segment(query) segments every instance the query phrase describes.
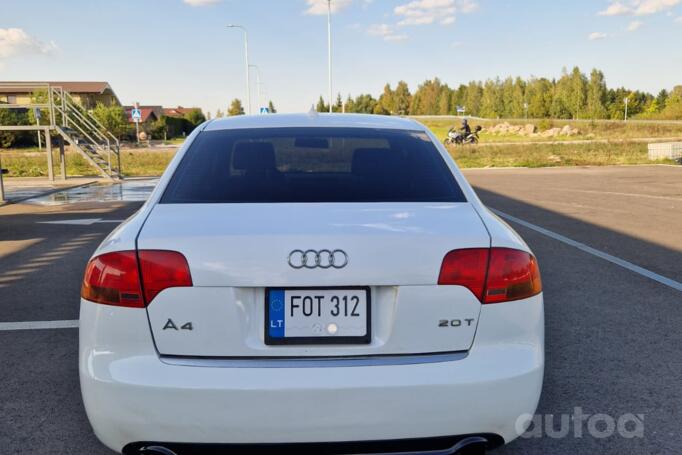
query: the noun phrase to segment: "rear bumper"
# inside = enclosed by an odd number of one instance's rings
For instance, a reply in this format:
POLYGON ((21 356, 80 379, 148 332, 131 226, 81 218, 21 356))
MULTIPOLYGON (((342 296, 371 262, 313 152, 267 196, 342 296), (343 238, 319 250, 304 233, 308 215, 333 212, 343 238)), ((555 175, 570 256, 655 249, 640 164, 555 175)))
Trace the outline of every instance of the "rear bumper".
POLYGON ((128 444, 143 441, 171 443, 306 443, 391 440, 473 434, 497 434, 507 443, 522 431, 516 424, 519 416, 534 413, 541 391, 544 363, 544 334, 542 295, 526 300, 483 307, 474 344, 466 357, 458 360, 428 363, 362 366, 323 366, 308 368, 207 367, 166 363, 156 354, 145 313, 141 310, 102 306, 83 301, 81 307, 80 353, 80 380, 86 411, 97 436, 109 447, 119 451, 128 444))

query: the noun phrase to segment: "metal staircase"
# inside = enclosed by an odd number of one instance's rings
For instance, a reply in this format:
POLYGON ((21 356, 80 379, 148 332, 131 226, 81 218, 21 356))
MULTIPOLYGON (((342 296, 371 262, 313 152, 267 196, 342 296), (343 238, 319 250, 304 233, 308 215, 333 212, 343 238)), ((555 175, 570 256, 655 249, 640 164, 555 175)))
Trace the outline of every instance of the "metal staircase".
POLYGON ((109 132, 97 119, 77 102, 73 98, 70 94, 61 87, 49 86, 49 98, 54 110, 55 123, 54 127, 59 134, 94 167, 99 171, 102 176, 114 179, 121 179, 120 146, 118 139, 109 132))

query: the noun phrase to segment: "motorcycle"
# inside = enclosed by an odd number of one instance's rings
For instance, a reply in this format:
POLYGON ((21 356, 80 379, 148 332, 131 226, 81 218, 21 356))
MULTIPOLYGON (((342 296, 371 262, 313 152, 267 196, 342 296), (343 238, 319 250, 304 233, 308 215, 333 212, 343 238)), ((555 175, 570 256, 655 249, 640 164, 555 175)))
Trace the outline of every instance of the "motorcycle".
POLYGON ((474 144, 478 144, 479 140, 479 132, 483 129, 479 124, 474 130, 465 137, 462 133, 455 129, 454 127, 449 130, 446 138, 444 142, 445 145, 457 145, 474 144))

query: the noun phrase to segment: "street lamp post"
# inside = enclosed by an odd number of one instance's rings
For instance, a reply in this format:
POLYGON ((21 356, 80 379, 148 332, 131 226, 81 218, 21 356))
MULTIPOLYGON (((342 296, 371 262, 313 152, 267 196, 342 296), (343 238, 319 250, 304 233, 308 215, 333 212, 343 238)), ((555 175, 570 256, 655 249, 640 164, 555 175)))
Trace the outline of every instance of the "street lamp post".
POLYGON ((256 71, 257 94, 257 101, 258 107, 260 110, 262 100, 261 97, 261 75, 260 70, 258 66, 253 64, 248 65, 250 68, 254 68, 256 71))
POLYGON ((333 94, 332 81, 332 48, 331 25, 331 0, 327 0, 328 6, 328 69, 328 79, 329 101, 329 113, 332 113, 333 94))
POLYGON ((246 78, 247 102, 247 111, 250 115, 252 113, 251 104, 251 96, 250 85, 249 68, 248 45, 248 34, 246 28, 240 25, 232 24, 228 24, 227 27, 230 28, 236 28, 241 29, 244 35, 245 57, 246 78))

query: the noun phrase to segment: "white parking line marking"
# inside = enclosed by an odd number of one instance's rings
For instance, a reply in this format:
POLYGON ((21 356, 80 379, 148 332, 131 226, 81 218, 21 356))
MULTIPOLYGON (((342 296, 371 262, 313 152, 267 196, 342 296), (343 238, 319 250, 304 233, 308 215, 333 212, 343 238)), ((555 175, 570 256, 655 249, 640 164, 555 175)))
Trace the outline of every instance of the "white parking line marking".
POLYGON ((563 192, 568 191, 585 193, 592 194, 601 194, 621 196, 634 197, 654 199, 665 200, 678 201, 682 202, 682 197, 651 195, 638 193, 616 192, 610 191, 588 190, 569 188, 551 188, 549 189, 563 192))
POLYGON ((551 238, 576 248, 582 251, 600 258, 660 283, 679 291, 682 291, 682 283, 663 276, 625 260, 596 249, 549 230, 520 219, 495 209, 490 209, 495 213, 501 217, 551 238))
POLYGON ((36 321, 14 322, 0 322, 0 331, 34 330, 49 329, 65 329, 78 328, 79 320, 57 320, 53 321, 36 321))

